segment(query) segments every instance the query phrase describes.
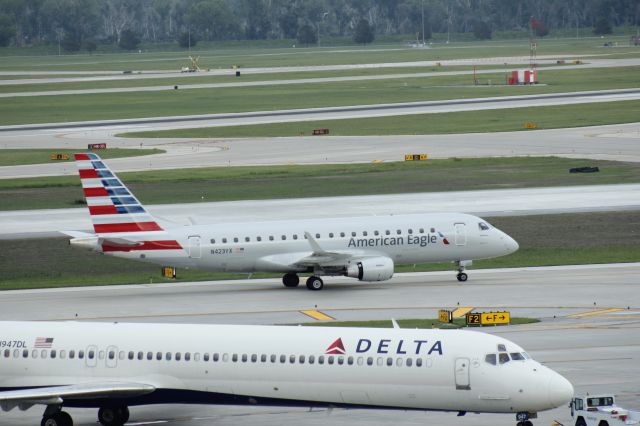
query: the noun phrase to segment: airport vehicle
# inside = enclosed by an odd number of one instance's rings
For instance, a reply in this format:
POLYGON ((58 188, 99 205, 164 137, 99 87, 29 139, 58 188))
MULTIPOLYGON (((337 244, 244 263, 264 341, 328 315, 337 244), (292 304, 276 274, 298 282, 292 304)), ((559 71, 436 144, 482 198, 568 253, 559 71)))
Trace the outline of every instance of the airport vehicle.
MULTIPOLYGON (((464 330, 348 328, 319 327, 68 322, 0 322, 0 407, 6 411, 18 407, 23 410, 37 404, 46 405, 42 426, 72 426, 72 419, 61 407, 99 408, 98 419, 104 426, 120 426, 129 419, 129 406, 152 404, 187 403, 239 405, 377 408, 452 411, 462 415, 468 412, 518 413, 518 419, 535 417, 534 413, 567 404, 573 395, 573 387, 565 378, 530 358, 521 347, 499 336, 464 330)), ((519 426, 532 425, 529 420, 518 422, 519 426)))
POLYGON ((74 154, 95 233, 64 231, 72 237, 69 244, 88 248, 110 255, 156 263, 165 266, 232 272, 282 272, 285 287, 297 287, 300 281, 298 273, 311 273, 305 284, 311 290, 321 290, 324 284, 321 275, 353 277, 361 281, 386 281, 393 276, 395 264, 412 264, 426 262, 455 262, 458 267, 457 280, 466 281, 465 267, 474 259, 497 257, 513 253, 519 246, 511 237, 477 217, 465 214, 424 214, 241 223, 162 227, 132 193, 95 153, 74 154))
POLYGON ((611 426, 636 425, 640 424, 640 412, 627 410, 616 405, 614 395, 607 394, 605 395, 596 395, 578 396, 572 399, 570 405, 572 418, 575 419, 575 426, 611 426))

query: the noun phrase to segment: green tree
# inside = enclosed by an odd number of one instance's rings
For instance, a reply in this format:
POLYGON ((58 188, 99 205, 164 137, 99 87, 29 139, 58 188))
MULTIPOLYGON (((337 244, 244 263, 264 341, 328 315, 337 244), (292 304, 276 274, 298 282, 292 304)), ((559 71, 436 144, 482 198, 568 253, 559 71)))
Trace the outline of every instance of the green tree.
POLYGON ((298 43, 307 46, 317 43, 317 34, 315 29, 309 24, 304 24, 299 28, 297 38, 298 43))
POLYGON ((355 30, 353 38, 354 42, 361 44, 367 44, 372 42, 375 38, 373 29, 369 23, 367 19, 360 19, 357 24, 355 30))
POLYGON ((138 34, 132 30, 127 29, 122 31, 120 38, 119 47, 126 50, 133 50, 137 49, 141 41, 138 34))
POLYGON ((207 40, 217 40, 233 38, 237 32, 238 23, 235 17, 225 1, 221 0, 207 0, 198 2, 190 8, 187 16, 187 20, 196 31, 207 40))
POLYGON ((10 17, 4 14, 0 14, 0 46, 8 46, 11 39, 15 33, 15 29, 12 21, 10 17))
POLYGON ((492 37, 492 31, 490 26, 487 22, 478 20, 473 23, 473 31, 475 38, 482 40, 491 39, 492 37))
POLYGON ((610 21, 606 18, 605 17, 601 17, 596 21, 594 26, 593 33, 596 35, 603 35, 612 34, 612 29, 610 21))
POLYGON ((83 41, 82 45, 83 49, 87 51, 90 54, 97 50, 97 43, 92 39, 87 39, 83 41))
POLYGON ((178 37, 178 42, 179 46, 183 48, 187 48, 192 47, 196 45, 198 41, 198 39, 195 34, 196 33, 191 33, 187 31, 180 33, 178 37))

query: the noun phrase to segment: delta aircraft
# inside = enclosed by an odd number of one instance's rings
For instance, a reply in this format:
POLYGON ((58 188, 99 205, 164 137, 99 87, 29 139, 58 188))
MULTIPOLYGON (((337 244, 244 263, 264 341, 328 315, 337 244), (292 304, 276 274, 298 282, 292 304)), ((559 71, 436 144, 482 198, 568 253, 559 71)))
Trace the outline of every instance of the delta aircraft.
POLYGON ((573 387, 564 377, 535 361, 519 346, 501 337, 473 331, 424 329, 392 329, 268 326, 55 322, 0 322, 0 408, 25 410, 35 405, 46 405, 41 426, 73 426, 72 418, 62 407, 98 408, 98 420, 104 426, 120 426, 129 420, 129 406, 178 403, 273 406, 341 407, 452 411, 462 415, 468 412, 517 413, 518 426, 531 426, 535 413, 564 405, 573 397, 573 387))
POLYGON ((393 276, 395 264, 412 264, 428 262, 455 262, 459 281, 467 281, 465 269, 473 260, 503 256, 518 250, 518 243, 508 235, 479 218, 468 214, 447 213, 380 216, 180 226, 161 226, 109 167, 94 153, 74 154, 95 233, 66 231, 72 245, 88 248, 109 255, 150 262, 167 266, 231 272, 268 272, 283 273, 283 285, 295 288, 300 283, 299 273, 312 274, 305 283, 310 290, 321 290, 324 284, 320 276, 345 276, 368 282, 389 280, 393 276))

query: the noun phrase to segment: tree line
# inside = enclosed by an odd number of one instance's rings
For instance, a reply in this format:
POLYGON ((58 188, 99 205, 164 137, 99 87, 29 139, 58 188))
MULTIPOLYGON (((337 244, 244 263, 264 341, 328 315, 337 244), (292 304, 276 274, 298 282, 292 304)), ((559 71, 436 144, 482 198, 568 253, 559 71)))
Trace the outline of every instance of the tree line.
POLYGON ((549 30, 592 27, 596 33, 607 33, 615 26, 640 24, 640 3, 636 0, 359 0, 0 0, 0 46, 34 46, 46 44, 57 44, 66 51, 95 50, 98 44, 111 43, 126 49, 135 49, 140 42, 164 42, 175 41, 186 47, 195 45, 198 41, 292 39, 304 45, 316 44, 319 37, 353 37, 356 42, 369 43, 376 36, 405 34, 418 40, 429 40, 433 33, 472 33, 478 38, 490 38, 493 31, 533 31, 543 37, 549 30))

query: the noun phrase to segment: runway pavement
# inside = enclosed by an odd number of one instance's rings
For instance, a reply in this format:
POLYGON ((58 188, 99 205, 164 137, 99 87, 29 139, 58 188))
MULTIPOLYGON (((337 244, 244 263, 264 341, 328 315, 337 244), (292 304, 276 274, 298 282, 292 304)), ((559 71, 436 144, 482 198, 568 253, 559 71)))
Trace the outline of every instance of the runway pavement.
MULTIPOLYGON (((256 200, 178 204, 147 205, 148 211, 169 227, 186 225, 191 223, 202 224, 337 217, 346 217, 437 212, 465 212, 485 217, 576 212, 632 210, 640 209, 640 184, 624 184, 620 185, 602 185, 462 191, 338 197, 319 197, 292 199, 256 200)), ((0 211, 0 239, 11 239, 33 237, 58 236, 57 231, 70 230, 92 230, 86 207, 67 209, 0 211)))
MULTIPOLYGON (((640 373, 640 286, 638 278, 640 264, 629 264, 471 271, 470 280, 463 285, 455 281, 453 272, 401 274, 386 283, 364 284, 348 279, 328 279, 325 291, 311 292, 304 288, 286 289, 276 280, 192 283, 44 290, 12 291, 0 293, 0 319, 66 319, 112 321, 164 321, 188 323, 245 323, 260 324, 314 322, 300 310, 316 309, 339 320, 435 317, 437 309, 465 306, 483 310, 507 309, 515 316, 541 317, 542 323, 521 326, 499 327, 482 330, 502 335, 523 346, 535 358, 569 378, 579 393, 613 392, 617 394, 620 405, 640 410, 638 380, 640 373)), ((315 410, 249 407, 183 406, 133 407, 132 413, 135 424, 200 425, 218 424, 225 425, 324 425, 328 422, 337 424, 376 425, 394 424, 407 425, 515 425, 514 416, 470 414, 459 419, 454 413, 395 412, 355 410, 315 410)), ((0 420, 16 426, 37 424, 42 410, 36 408, 25 412, 0 413, 0 420)), ((571 425, 568 407, 561 408, 541 414, 535 425, 549 425, 554 419, 571 425)), ((79 426, 94 424, 96 413, 92 410, 70 410, 79 426)))

